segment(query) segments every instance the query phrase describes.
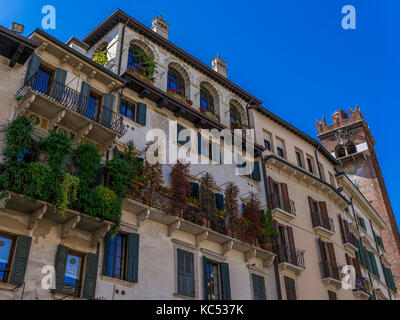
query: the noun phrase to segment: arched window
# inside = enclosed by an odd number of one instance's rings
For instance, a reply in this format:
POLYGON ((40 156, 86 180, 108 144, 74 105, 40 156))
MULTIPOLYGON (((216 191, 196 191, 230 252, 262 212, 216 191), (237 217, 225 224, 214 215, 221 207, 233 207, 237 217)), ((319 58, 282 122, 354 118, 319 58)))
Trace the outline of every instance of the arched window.
POLYGON ((231 126, 240 126, 242 124, 241 120, 241 116, 237 108, 232 104, 230 104, 230 118, 231 126))
POLYGON ((214 112, 214 100, 212 96, 209 92, 208 90, 203 87, 201 87, 200 90, 200 107, 202 107, 206 109, 208 111, 214 112))
POLYGON ((180 74, 179 72, 172 68, 169 68, 168 72, 167 87, 168 91, 172 91, 183 97, 185 97, 185 83, 183 78, 180 74))
POLYGON ((337 148, 336 155, 337 153, 337 158, 341 158, 346 156, 346 152, 344 147, 342 146, 338 146, 337 148))
POLYGON ((135 45, 131 45, 129 50, 128 57, 128 61, 127 68, 129 69, 133 67, 135 70, 135 72, 138 72, 138 68, 143 66, 143 58, 144 52, 142 49, 135 45))
POLYGON ((357 149, 355 144, 352 142, 350 142, 347 146, 347 154, 349 155, 357 153, 357 149))

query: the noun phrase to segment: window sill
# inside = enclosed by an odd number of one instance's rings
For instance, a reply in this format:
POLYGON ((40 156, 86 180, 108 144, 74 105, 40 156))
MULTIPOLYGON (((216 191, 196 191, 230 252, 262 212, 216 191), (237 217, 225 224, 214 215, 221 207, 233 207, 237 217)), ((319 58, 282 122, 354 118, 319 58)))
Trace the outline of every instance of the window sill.
POLYGON ((173 295, 174 297, 186 300, 190 300, 194 301, 192 300, 197 300, 196 298, 192 297, 185 296, 177 293, 174 293, 173 295))
POLYGON ((8 283, 4 283, 0 282, 0 290, 2 290, 11 291, 15 289, 17 287, 14 285, 12 285, 8 283))
POLYGON ((131 287, 135 286, 136 283, 130 282, 123 280, 118 279, 107 276, 101 275, 101 280, 102 280, 116 284, 131 288, 131 287))
POLYGON ((133 125, 138 127, 142 127, 144 126, 131 119, 125 116, 120 114, 123 118, 123 120, 129 122, 130 125, 133 125))

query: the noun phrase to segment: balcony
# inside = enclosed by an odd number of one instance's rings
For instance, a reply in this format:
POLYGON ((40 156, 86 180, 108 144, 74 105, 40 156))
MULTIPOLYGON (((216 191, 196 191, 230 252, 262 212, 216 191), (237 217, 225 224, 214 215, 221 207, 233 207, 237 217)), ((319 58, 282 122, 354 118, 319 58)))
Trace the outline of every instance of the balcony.
POLYGON ((279 266, 281 270, 287 269, 292 271, 296 274, 298 274, 304 270, 305 266, 304 255, 305 251, 296 248, 291 246, 283 245, 277 245, 277 253, 279 266))
POLYGON ((272 212, 272 215, 274 219, 280 219, 285 221, 289 221, 296 217, 296 210, 294 201, 291 200, 283 197, 273 192, 270 196, 272 212))
POLYGON ((368 281, 366 278, 362 278, 358 277, 356 280, 355 287, 357 288, 353 289, 354 296, 355 295, 363 299, 368 299, 370 295, 370 286, 368 281))
POLYGON ((340 269, 340 267, 336 264, 326 261, 324 261, 320 263, 321 276, 323 281, 326 285, 330 285, 331 284, 338 287, 341 286, 340 269))
POLYGON ((29 79, 25 84, 17 93, 18 107, 18 112, 21 114, 26 111, 30 111, 48 121, 46 129, 50 130, 57 125, 67 128, 75 133, 75 138, 80 141, 81 139, 86 138, 106 147, 114 142, 116 138, 124 135, 127 130, 123 122, 123 117, 109 108, 100 105, 91 97, 85 96, 69 87, 55 80, 49 79, 48 75, 40 71, 29 79))
POLYGON ((335 233, 333 219, 322 215, 320 212, 314 212, 316 211, 312 212, 311 213, 312 223, 314 231, 319 235, 328 238, 335 233))
POLYGON ((175 201, 172 197, 158 192, 152 192, 151 196, 146 195, 147 191, 145 188, 140 188, 138 192, 129 192, 127 198, 124 202, 123 209, 136 214, 138 225, 148 219, 168 226, 168 234, 170 237, 174 231, 182 231, 194 235, 197 247, 205 240, 211 241, 220 245, 220 250, 222 255, 226 255, 230 250, 236 250, 243 253, 245 262, 247 262, 254 257, 260 258, 264 262, 264 266, 267 267, 271 264, 275 256, 272 243, 264 243, 251 232, 242 226, 239 222, 235 223, 229 220, 217 215, 205 212, 195 206, 175 201))
POLYGON ((356 242, 355 236, 349 231, 344 231, 342 235, 344 245, 346 249, 347 250, 351 253, 354 253, 359 250, 358 249, 356 242))

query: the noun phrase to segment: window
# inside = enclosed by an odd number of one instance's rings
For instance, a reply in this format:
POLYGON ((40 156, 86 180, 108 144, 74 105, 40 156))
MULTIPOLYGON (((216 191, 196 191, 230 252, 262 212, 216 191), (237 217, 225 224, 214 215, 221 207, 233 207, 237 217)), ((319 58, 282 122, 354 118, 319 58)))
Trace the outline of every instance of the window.
POLYGON ((329 290, 328 289, 328 294, 329 300, 337 300, 337 296, 336 292, 329 290))
POLYGON ((168 71, 167 86, 167 90, 175 93, 181 96, 181 97, 185 97, 185 84, 184 80, 180 74, 175 69, 171 68, 170 67, 168 71))
POLYGON ((239 129, 242 123, 241 118, 241 116, 238 110, 235 105, 231 104, 230 105, 230 118, 231 128, 233 129, 239 129))
POLYGON ((286 293, 286 299, 289 300, 297 300, 296 289, 295 283, 294 279, 284 276, 284 280, 286 293))
POLYGON ((336 187, 335 179, 332 173, 330 171, 329 174, 330 184, 335 187, 336 187))
POLYGON ((178 249, 177 248, 177 270, 178 278, 177 276, 178 282, 178 294, 189 297, 195 297, 195 290, 194 267, 194 257, 193 253, 178 249))
POLYGON ((115 237, 110 239, 109 251, 107 267, 107 276, 123 280, 126 280, 127 276, 127 235, 120 234, 115 237))
POLYGON ((36 76, 35 80, 33 84, 34 89, 35 89, 44 94, 50 94, 51 89, 51 85, 53 77, 53 71, 52 71, 41 65, 38 70, 36 76))
POLYGON ((337 158, 341 158, 346 156, 346 152, 344 147, 340 145, 338 146, 337 146, 336 150, 337 158))
POLYGON ((208 296, 209 300, 221 300, 220 276, 219 265, 218 263, 214 263, 210 261, 207 261, 207 284, 208 296))
POLYGON ((63 294, 79 297, 80 295, 82 284, 82 273, 83 267, 84 255, 73 251, 70 251, 67 257, 67 261, 66 266, 64 280, 64 287, 63 294))
POLYGON ((319 165, 320 170, 321 174, 321 179, 322 181, 326 181, 324 166, 320 163, 318 163, 319 165))
POLYGON ((131 71, 137 72, 139 71, 139 67, 141 67, 144 61, 143 60, 144 51, 142 49, 135 45, 131 45, 129 51, 128 56, 128 60, 127 69, 135 69, 131 71))
POLYGON ((206 300, 231 300, 230 284, 229 269, 229 265, 226 263, 218 263, 210 260, 203 256, 204 282, 204 291, 206 300))
POLYGON ((121 115, 122 115, 131 120, 136 121, 136 108, 135 104, 129 102, 125 100, 121 100, 120 111, 121 115))
POLYGON ((216 111, 214 109, 214 100, 213 98, 207 89, 203 87, 201 87, 200 90, 200 107, 203 108, 208 111, 212 112, 216 111))
POLYGON ((278 156, 282 157, 283 159, 285 156, 284 148, 284 144, 283 140, 279 139, 276 139, 277 152, 278 156))
POLYGON ((11 236, 7 235, 0 234, 0 282, 7 282, 10 273, 10 269, 13 256, 13 251, 15 244, 15 238, 11 236))
POLYGON ((295 151, 296 157, 297 165, 302 168, 303 166, 303 157, 301 151, 297 150, 295 151))
POLYGON ((271 134, 264 132, 264 146, 266 150, 271 151, 272 151, 272 141, 271 134))
POLYGON ((352 142, 350 142, 347 146, 347 154, 349 155, 357 153, 357 149, 356 145, 352 142))
POLYGON ((266 297, 265 282, 264 277, 259 276, 254 274, 252 274, 252 280, 253 292, 253 296, 254 300, 265 300, 268 298, 266 297))
POLYGON ((307 161, 308 171, 312 174, 314 174, 313 164, 313 160, 309 157, 307 157, 307 161))

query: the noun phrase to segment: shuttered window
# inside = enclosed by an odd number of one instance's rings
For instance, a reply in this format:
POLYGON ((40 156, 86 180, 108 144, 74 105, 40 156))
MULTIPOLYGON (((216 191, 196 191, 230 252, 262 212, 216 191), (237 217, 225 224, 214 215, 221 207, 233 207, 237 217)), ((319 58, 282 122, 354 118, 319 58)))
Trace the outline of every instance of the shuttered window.
POLYGON ((229 269, 229 264, 225 263, 217 263, 209 260, 205 257, 203 257, 203 268, 204 290, 204 298, 207 300, 231 300, 230 280, 229 269))
POLYGON ((16 240, 15 237, 7 235, 0 234, 0 282, 7 282, 10 273, 10 269, 12 261, 13 254, 16 240))
POLYGON ((265 282, 264 277, 263 277, 253 274, 252 273, 253 296, 255 301, 256 300, 265 300, 267 299, 266 295, 265 282))
POLYGON ((178 290, 178 294, 189 297, 195 297, 195 289, 194 268, 194 257, 193 253, 189 252, 179 249, 177 249, 177 274, 178 290))
POLYGON ((131 120, 136 121, 136 105, 126 100, 122 99, 121 101, 120 108, 120 114, 127 118, 131 120))
POLYGON ((284 276, 284 280, 286 293, 286 299, 289 300, 297 300, 296 288, 294 279, 284 276))
POLYGON ((25 275, 29 257, 32 238, 27 236, 21 235, 17 237, 15 249, 12 266, 10 273, 9 283, 18 286, 22 285, 24 283, 25 275))
POLYGON ((366 228, 365 220, 361 217, 358 217, 358 219, 360 223, 360 224, 364 230, 368 230, 366 228))

